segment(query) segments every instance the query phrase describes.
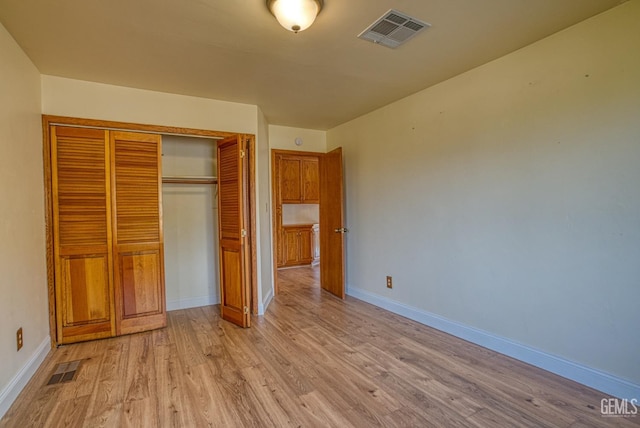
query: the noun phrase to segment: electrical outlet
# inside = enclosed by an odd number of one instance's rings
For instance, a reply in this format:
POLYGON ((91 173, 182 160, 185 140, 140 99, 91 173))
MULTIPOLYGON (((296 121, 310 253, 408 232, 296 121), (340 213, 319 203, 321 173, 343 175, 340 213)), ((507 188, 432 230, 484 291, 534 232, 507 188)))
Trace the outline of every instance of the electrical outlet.
POLYGON ((17 345, 17 351, 19 351, 23 346, 23 331, 21 326, 17 331, 16 335, 17 345))
POLYGON ((386 279, 386 284, 387 288, 393 288, 392 279, 392 277, 391 276, 387 276, 386 279))

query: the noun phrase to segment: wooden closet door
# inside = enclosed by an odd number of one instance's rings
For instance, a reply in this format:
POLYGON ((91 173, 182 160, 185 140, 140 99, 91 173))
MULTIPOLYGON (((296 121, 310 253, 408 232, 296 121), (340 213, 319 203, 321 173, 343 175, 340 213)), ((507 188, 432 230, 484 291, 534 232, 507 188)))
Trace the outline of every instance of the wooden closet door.
POLYGON ((106 130, 52 126, 50 130, 51 142, 54 255, 56 318, 56 342, 62 344, 113 336, 115 332, 112 270, 111 227, 109 147, 106 130))
POLYGON ((166 326, 166 321, 161 203, 161 135, 111 131, 110 144, 111 148, 112 170, 113 252, 114 256, 116 331, 118 335, 138 332, 166 326))
POLYGON ((243 138, 239 136, 234 136, 217 142, 218 208, 218 214, 221 300, 221 317, 226 320, 242 327, 250 327, 250 301, 251 297, 250 282, 250 264, 248 238, 248 206, 247 187, 248 177, 247 160, 243 146, 243 138))

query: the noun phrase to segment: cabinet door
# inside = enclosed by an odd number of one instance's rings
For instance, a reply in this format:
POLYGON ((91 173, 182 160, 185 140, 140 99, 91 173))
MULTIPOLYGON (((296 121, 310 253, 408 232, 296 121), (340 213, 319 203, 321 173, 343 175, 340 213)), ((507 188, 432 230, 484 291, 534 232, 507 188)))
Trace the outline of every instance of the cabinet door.
POLYGON ((298 233, 299 245, 299 258, 298 260, 300 264, 309 264, 313 261, 312 246, 312 235, 311 228, 301 228, 298 233))
POLYGON ((279 169, 280 175, 279 179, 280 183, 280 191, 281 203, 300 203, 302 199, 301 174, 301 163, 298 157, 281 156, 280 161, 280 167, 279 169))
POLYGON ((51 158, 52 162, 54 261, 57 343, 67 343, 113 336, 115 332, 114 309, 112 298, 113 291, 111 239, 109 161, 107 134, 104 130, 52 126, 51 131, 51 158))
POLYGON ((284 254, 283 266, 293 266, 306 264, 310 264, 313 259, 312 231, 311 226, 286 226, 283 228, 284 254))
POLYGON ((301 185, 303 190, 302 201, 303 203, 312 204, 319 204, 319 162, 317 157, 304 157, 301 162, 301 167, 302 171, 301 176, 302 181, 301 185))
POLYGON ((294 265, 298 264, 299 258, 300 249, 299 242, 299 230, 296 228, 284 228, 284 239, 285 243, 284 248, 284 265, 294 265))
POLYGON ((166 326, 165 294, 163 260, 163 242, 161 208, 161 139, 160 135, 112 131, 110 139, 113 182, 112 194, 113 214, 113 242, 115 285, 116 331, 118 335, 138 332, 166 326))

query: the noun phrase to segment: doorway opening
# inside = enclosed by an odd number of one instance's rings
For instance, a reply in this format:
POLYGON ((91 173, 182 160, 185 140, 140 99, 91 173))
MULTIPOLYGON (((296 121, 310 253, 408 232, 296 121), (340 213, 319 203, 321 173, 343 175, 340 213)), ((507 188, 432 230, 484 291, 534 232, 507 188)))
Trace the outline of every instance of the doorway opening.
MULTIPOLYGON (((278 293, 281 274, 287 277, 295 278, 298 273, 312 269, 318 270, 321 262, 320 241, 319 237, 320 225, 319 164, 322 153, 284 150, 272 150, 272 171, 274 250, 274 263, 275 293, 278 293)), ((311 282, 316 286, 320 286, 319 274, 311 282)))
POLYGON ((344 227, 343 204, 343 178, 342 149, 338 148, 328 153, 309 152, 282 150, 272 150, 272 200, 273 218, 274 290, 276 295, 279 290, 279 273, 287 272, 286 278, 295 277, 293 273, 284 270, 297 269, 300 274, 306 271, 307 280, 316 278, 320 288, 341 298, 345 298, 344 253, 344 234, 348 230, 344 227))

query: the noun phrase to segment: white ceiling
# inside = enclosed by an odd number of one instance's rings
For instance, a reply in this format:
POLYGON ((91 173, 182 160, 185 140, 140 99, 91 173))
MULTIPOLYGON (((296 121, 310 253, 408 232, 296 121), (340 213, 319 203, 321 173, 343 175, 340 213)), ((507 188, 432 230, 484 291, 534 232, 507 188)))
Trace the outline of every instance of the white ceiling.
POLYGON ((330 128, 525 46, 623 2, 619 0, 325 0, 325 6, 312 27, 296 35, 281 28, 261 0, 0 0, 0 20, 43 74, 258 105, 272 124, 318 129, 330 128), (396 9, 433 25, 396 51, 355 38, 359 33, 389 9, 396 9))

